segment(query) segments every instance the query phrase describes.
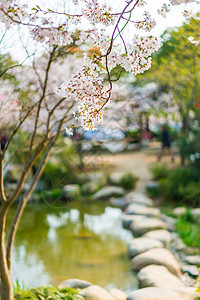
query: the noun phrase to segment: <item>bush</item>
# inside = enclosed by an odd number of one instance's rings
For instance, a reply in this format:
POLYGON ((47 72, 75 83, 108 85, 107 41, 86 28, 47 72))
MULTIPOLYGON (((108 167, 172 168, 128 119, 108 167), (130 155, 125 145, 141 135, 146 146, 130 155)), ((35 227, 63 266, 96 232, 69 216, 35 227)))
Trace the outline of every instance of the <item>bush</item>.
POLYGON ((199 189, 200 191, 200 173, 198 170, 189 168, 178 168, 169 172, 169 173, 168 177, 164 178, 159 181, 160 183, 160 193, 165 196, 168 200, 179 202, 179 204, 184 204, 188 205, 192 207, 198 206, 200 202, 200 194, 199 189))
POLYGON ((168 176, 170 171, 169 170, 166 166, 165 164, 154 164, 154 165, 150 167, 150 171, 153 173, 153 177, 155 180, 159 180, 167 177, 168 176))
POLYGON ((15 300, 20 299, 29 299, 36 300, 40 299, 41 300, 45 299, 54 300, 61 300, 59 299, 68 300, 77 300, 81 298, 78 296, 77 295, 78 291, 71 288, 64 288, 60 289, 55 287, 43 287, 27 290, 21 290, 19 287, 15 288, 15 293, 14 298, 15 300))
POLYGON ((184 204, 187 205, 191 206, 198 207, 200 206, 200 182, 196 183, 197 182, 192 182, 187 185, 183 186, 180 186, 179 193, 180 191, 180 196, 184 204))
POLYGON ((119 182, 120 186, 127 190, 135 188, 136 183, 138 179, 139 178, 135 177, 132 173, 127 173, 125 174, 121 177, 119 182))

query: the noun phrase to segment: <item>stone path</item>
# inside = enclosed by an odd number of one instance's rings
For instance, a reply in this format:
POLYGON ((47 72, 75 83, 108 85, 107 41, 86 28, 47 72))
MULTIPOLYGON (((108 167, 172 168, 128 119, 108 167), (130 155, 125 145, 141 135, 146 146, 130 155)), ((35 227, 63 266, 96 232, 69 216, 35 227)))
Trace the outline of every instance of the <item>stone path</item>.
MULTIPOLYGON (((127 154, 117 155, 118 159, 116 163, 116 157, 109 156, 109 161, 112 165, 112 158, 115 162, 115 166, 112 171, 123 173, 128 172, 132 172, 138 176, 140 180, 134 192, 126 194, 121 193, 120 203, 119 200, 113 203, 119 204, 124 210, 122 221, 123 226, 127 229, 132 231, 133 235, 133 239, 129 242, 127 252, 130 258, 130 266, 137 274, 140 288, 127 295, 121 291, 114 289, 108 291, 90 283, 76 283, 78 287, 84 286, 79 294, 80 299, 105 300, 187 300, 194 299, 196 287, 193 280, 187 280, 186 273, 196 277, 198 274, 198 270, 193 262, 198 262, 198 256, 194 257, 190 256, 178 255, 180 246, 184 249, 184 244, 180 240, 174 231, 175 227, 175 219, 161 214, 160 209, 154 206, 154 202, 145 195, 145 187, 151 178, 149 166, 156 159, 155 155, 148 156, 143 152, 134 153, 134 160, 132 154, 127 154), (177 242, 179 247, 175 246, 177 242), (86 288, 84 284, 88 285, 86 288)), ((68 281, 63 286, 72 286, 68 281)), ((108 191, 103 188, 104 195, 108 191)), ((181 213, 180 209, 175 212, 181 213)), ((111 187, 109 187, 109 193, 111 192, 111 187)), ((97 192, 102 194, 102 191, 97 192)))

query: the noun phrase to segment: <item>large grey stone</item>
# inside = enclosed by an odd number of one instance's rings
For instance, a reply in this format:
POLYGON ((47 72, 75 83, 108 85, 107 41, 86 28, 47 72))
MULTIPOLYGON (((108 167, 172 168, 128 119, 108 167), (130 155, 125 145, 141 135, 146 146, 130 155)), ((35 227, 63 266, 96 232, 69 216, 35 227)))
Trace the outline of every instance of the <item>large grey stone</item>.
POLYGON ((130 228, 133 233, 133 234, 138 236, 144 234, 149 231, 160 229, 166 229, 166 227, 165 223, 161 220, 156 218, 151 218, 145 217, 142 219, 133 221, 130 226, 130 228))
POLYGON ((176 218, 167 216, 168 215, 162 214, 161 214, 160 218, 165 222, 175 225, 176 223, 176 218))
POLYGON ((167 216, 163 214, 161 214, 160 218, 165 222, 167 230, 171 232, 174 232, 176 228, 176 219, 172 217, 167 216))
POLYGON ((121 177, 123 176, 123 173, 115 172, 113 174, 112 172, 109 176, 109 181, 112 183, 110 184, 119 185, 121 177))
POLYGON ((186 207, 177 207, 173 209, 173 215, 176 217, 180 217, 184 215, 184 213, 185 215, 187 211, 186 207))
POLYGON ((184 259, 186 262, 192 265, 195 265, 200 266, 200 255, 194 255, 190 256, 186 256, 184 259))
POLYGON ((149 266, 142 268, 137 275, 139 280, 140 286, 141 287, 161 287, 165 288, 167 287, 171 288, 176 287, 182 287, 184 286, 182 281, 170 272, 169 272, 167 268, 163 266, 153 265, 149 265, 149 266))
POLYGON ((156 230, 147 232, 144 236, 145 237, 160 241, 163 243, 165 247, 169 248, 170 245, 172 240, 171 234, 166 230, 164 229, 160 229, 162 230, 156 230))
POLYGON ((137 209, 143 209, 147 207, 142 204, 134 203, 130 203, 132 204, 128 204, 127 208, 125 209, 125 213, 131 215, 135 214, 132 212, 135 211, 137 209))
POLYGON ((122 217, 122 223, 124 228, 129 228, 133 221, 140 220, 144 218, 144 216, 138 215, 131 215, 123 214, 122 217))
POLYGON ((160 209, 157 208, 147 207, 137 204, 129 204, 128 207, 127 207, 125 212, 128 214, 143 215, 151 217, 159 217, 160 215, 160 209))
POLYGON ((68 201, 70 201, 74 200, 80 196, 80 189, 79 185, 75 184, 68 184, 70 185, 65 185, 63 188, 62 193, 62 197, 68 201))
POLYGON ((191 209, 191 213, 193 217, 193 218, 195 221, 200 223, 200 208, 194 208, 196 209, 191 209))
POLYGON ((133 192, 128 192, 130 193, 126 194, 125 198, 128 203, 134 203, 141 204, 141 205, 150 207, 153 206, 153 200, 147 197, 145 194, 141 193, 133 192))
POLYGON ((181 275, 180 274, 180 267, 174 256, 169 250, 160 248, 155 248, 147 251, 134 257, 131 262, 131 266, 133 270, 138 271, 143 268, 147 266, 152 264, 164 266, 173 274, 177 276, 181 275))
POLYGON ((191 276, 195 278, 199 276, 200 273, 198 267, 194 265, 183 265, 181 268, 182 272, 185 273, 186 273, 191 276))
POLYGON ((85 280, 77 279, 68 279, 64 281, 59 284, 59 288, 62 288, 71 287, 76 289, 77 288, 83 289, 93 284, 91 284, 91 283, 85 280))
POLYGON ((135 256, 153 248, 159 248, 163 247, 163 245, 160 241, 151 239, 151 238, 144 237, 140 237, 140 238, 133 239, 128 245, 128 253, 131 258, 135 256))
POLYGON ((154 190, 158 190, 160 186, 159 182, 157 181, 151 181, 146 184, 146 189, 148 190, 152 190, 150 191, 154 190))
POLYGON ((104 289, 100 287, 95 285, 92 285, 82 290, 79 294, 85 298, 85 299, 90 300, 116 300, 109 292, 104 289))
POLYGON ((125 194, 125 190, 123 188, 114 186, 107 186, 103 188, 94 194, 92 198, 94 200, 102 200, 110 198, 112 196, 121 196, 125 194))
POLYGON ((127 205, 127 204, 124 198, 111 198, 110 200, 109 198, 109 203, 111 206, 118 207, 124 209, 127 205))
POLYGON ((126 300, 127 298, 127 294, 126 294, 120 290, 115 288, 112 288, 108 290, 111 295, 117 300, 126 300))
POLYGON ((93 194, 98 190, 99 186, 99 185, 98 181, 90 181, 88 182, 84 184, 83 183, 82 189, 83 193, 88 194, 93 194))
POLYGON ((174 289, 165 288, 150 287, 141 289, 134 291, 128 295, 127 300, 192 300, 194 295, 195 295, 195 289, 197 288, 188 287, 172 288, 174 289))

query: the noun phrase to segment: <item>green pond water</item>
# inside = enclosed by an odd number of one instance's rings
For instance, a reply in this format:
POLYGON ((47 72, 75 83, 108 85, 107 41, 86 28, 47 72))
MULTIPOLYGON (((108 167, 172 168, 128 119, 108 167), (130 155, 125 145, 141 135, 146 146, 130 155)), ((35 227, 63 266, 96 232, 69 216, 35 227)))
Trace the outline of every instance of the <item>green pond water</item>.
MULTIPOLYGON (((34 287, 42 285, 53 284, 57 285, 62 281, 68 278, 78 278, 87 280, 103 287, 115 287, 127 292, 131 291, 137 287, 137 280, 135 275, 130 271, 130 260, 127 255, 127 242, 133 238, 130 232, 122 228, 121 223, 121 217, 122 213, 120 209, 106 206, 102 203, 89 204, 73 204, 63 207, 57 207, 46 204, 41 204, 29 205, 26 209, 22 218, 16 238, 12 258, 12 274, 14 283, 17 279, 21 285, 23 284, 27 287, 34 287)), ((14 214, 14 209, 10 215, 10 221, 14 214)))

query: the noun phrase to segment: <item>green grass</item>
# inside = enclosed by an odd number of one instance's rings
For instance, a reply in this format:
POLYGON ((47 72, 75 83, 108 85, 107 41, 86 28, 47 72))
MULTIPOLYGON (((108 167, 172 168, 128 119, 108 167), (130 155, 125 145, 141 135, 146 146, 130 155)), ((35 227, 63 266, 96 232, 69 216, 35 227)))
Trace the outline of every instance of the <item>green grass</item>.
POLYGON ((15 300, 20 299, 45 300, 79 300, 83 298, 78 295, 77 296, 78 291, 71 288, 62 288, 62 289, 55 287, 45 287, 33 288, 29 290, 27 289, 21 289, 19 285, 16 285, 14 289, 14 298, 15 300))
POLYGON ((180 237, 186 245, 193 247, 196 247, 200 249, 200 238, 199 240, 200 234, 200 224, 194 221, 190 212, 189 210, 185 215, 177 219, 176 228, 177 232, 179 233, 180 237))
MULTIPOLYGON (((199 248, 200 250, 200 238, 199 240, 200 232, 200 224, 199 224, 194 220, 190 211, 190 209, 188 209, 186 214, 181 217, 177 218, 176 225, 176 231, 179 235, 183 242, 187 245, 191 247, 199 248)), ((177 206, 172 206, 172 202, 169 206, 161 206, 160 208, 162 212, 163 213, 171 217, 173 217, 173 209, 177 206)))

